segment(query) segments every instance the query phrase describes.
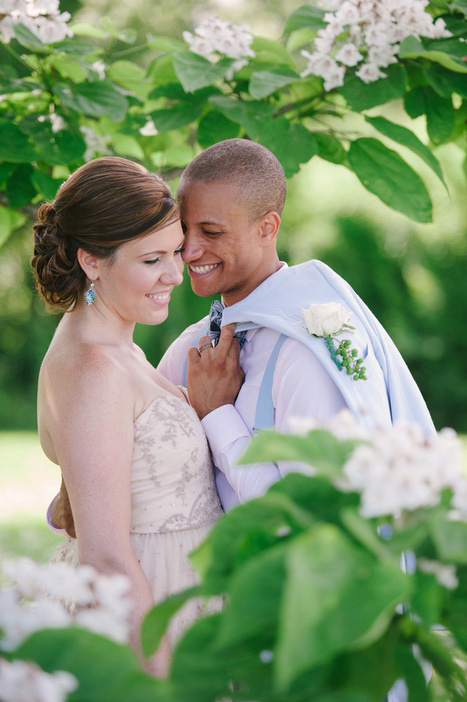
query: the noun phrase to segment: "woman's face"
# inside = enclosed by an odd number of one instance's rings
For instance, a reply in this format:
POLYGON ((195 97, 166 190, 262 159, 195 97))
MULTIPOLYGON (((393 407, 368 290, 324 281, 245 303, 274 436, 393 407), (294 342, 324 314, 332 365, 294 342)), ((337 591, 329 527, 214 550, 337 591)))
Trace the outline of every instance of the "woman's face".
POLYGON ((98 277, 95 283, 97 309, 102 305, 125 322, 155 325, 167 319, 171 290, 182 282, 183 262, 181 258, 184 237, 180 222, 178 220, 163 228, 121 245, 111 260, 97 260, 98 277))

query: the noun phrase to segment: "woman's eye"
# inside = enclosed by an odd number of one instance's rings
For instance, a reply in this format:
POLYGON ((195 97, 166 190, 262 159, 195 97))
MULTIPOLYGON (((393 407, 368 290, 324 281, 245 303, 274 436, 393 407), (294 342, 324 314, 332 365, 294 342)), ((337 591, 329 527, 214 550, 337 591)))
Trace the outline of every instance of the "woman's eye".
POLYGON ((184 247, 182 247, 178 249, 173 253, 176 255, 183 253, 184 249, 185 251, 184 247))
POLYGON ((158 258, 154 259, 144 261, 145 264, 154 264, 158 262, 159 262, 160 259, 158 258))

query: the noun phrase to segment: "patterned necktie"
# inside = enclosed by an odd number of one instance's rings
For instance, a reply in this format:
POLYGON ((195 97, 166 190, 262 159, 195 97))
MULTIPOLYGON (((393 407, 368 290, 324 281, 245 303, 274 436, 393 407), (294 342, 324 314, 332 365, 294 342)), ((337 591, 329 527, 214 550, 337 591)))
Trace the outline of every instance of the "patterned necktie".
MULTIPOLYGON (((221 330, 221 325, 224 307, 224 305, 218 300, 213 300, 210 311, 210 328, 208 334, 212 340, 214 348, 218 344, 221 330)), ((244 331, 235 333, 234 338, 236 338, 242 348, 246 339, 246 331, 244 331)))

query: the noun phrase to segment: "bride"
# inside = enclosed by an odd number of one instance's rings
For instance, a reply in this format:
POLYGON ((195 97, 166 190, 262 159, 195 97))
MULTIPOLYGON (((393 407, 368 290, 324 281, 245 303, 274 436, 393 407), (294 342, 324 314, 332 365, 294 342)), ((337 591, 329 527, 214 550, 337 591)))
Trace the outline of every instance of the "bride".
MULTIPOLYGON (((209 449, 200 423, 183 390, 171 384, 147 361, 142 350, 133 341, 134 323, 157 325, 167 318, 171 291, 182 282, 183 233, 177 207, 165 182, 139 165, 121 158, 99 158, 79 168, 61 187, 53 204, 42 204, 36 225, 33 264, 39 293, 51 307, 65 312, 43 361, 39 377, 38 418, 40 439, 45 454, 62 469, 62 490, 54 506, 53 521, 69 535, 55 557, 73 563, 87 563, 106 573, 118 572, 130 577, 134 605, 131 622, 131 643, 137 651, 141 620, 154 603, 197 582, 187 556, 203 539, 222 512, 216 491, 209 449)), ((174 618, 164 642, 145 668, 155 676, 166 675, 172 644, 200 612, 192 601, 174 618)), ((243 380, 238 365, 239 344, 232 342, 233 326, 223 331, 222 351, 232 358, 232 403, 243 380)))

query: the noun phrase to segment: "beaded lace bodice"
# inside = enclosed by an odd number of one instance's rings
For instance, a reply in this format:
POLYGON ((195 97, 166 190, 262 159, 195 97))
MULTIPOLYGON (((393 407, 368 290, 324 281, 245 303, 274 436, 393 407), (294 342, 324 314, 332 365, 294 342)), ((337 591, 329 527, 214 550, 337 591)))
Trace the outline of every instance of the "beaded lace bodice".
POLYGON ((223 513, 216 490, 212 461, 204 431, 195 411, 186 401, 171 395, 160 395, 151 402, 135 421, 134 445, 131 475, 131 494, 132 504, 131 533, 171 532, 189 529, 214 523, 223 513))

